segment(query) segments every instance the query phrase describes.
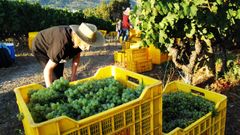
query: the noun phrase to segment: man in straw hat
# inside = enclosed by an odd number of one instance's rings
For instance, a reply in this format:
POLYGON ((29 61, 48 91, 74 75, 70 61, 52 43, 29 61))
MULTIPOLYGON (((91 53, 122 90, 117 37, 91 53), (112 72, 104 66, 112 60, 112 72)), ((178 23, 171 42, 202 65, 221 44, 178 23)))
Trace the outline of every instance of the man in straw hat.
POLYGON ((90 46, 100 46, 104 44, 105 40, 101 32, 97 31, 97 27, 95 25, 87 23, 81 23, 81 25, 60 26, 56 26, 48 28, 44 30, 40 31, 33 41, 32 52, 34 56, 35 56, 37 60, 42 66, 44 68, 43 71, 46 87, 49 87, 52 82, 56 79, 58 79, 63 76, 64 64, 68 59, 72 59, 72 68, 71 82, 77 79, 76 73, 80 60, 80 51, 90 50, 90 46))

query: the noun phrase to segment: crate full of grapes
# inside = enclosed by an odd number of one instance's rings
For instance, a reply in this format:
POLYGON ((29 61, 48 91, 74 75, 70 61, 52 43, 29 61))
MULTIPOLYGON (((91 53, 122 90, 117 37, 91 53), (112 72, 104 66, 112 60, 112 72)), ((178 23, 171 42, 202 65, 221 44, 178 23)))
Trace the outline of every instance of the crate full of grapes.
POLYGON ((133 72, 114 66, 107 66, 98 70, 94 76, 72 82, 69 82, 63 78, 54 81, 50 87, 46 88, 39 84, 32 84, 19 87, 14 89, 20 114, 22 119, 25 135, 68 135, 72 134, 79 135, 95 135, 118 134, 127 134, 131 135, 142 134, 160 135, 162 132, 162 90, 161 81, 133 72))
POLYGON ((225 131, 226 113, 227 101, 227 97, 224 95, 204 89, 184 83, 178 81, 174 81, 166 85, 163 92, 162 102, 163 118, 162 125, 163 123, 163 131, 165 135, 216 135, 214 134, 220 135, 224 135, 225 131))

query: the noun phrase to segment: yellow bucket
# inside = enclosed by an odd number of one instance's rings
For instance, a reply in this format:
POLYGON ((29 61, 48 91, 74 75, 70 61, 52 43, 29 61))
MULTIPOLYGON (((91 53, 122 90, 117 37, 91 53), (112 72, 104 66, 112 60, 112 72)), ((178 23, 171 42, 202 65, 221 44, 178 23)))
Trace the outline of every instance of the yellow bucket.
POLYGON ((32 42, 34 38, 35 38, 38 33, 39 32, 29 32, 28 35, 28 46, 31 51, 32 47, 32 42))

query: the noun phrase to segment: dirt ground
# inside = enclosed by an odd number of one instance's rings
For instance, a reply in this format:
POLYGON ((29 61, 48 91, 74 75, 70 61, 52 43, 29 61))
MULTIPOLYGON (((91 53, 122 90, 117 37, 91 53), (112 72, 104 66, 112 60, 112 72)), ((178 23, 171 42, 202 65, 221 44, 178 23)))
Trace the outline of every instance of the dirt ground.
MULTIPOLYGON (((7 68, 0 68, 0 135, 17 135, 24 134, 22 123, 18 119, 17 114, 19 113, 14 91, 13 92, 14 88, 25 85, 33 83, 38 83, 44 85, 41 67, 39 65, 26 46, 25 48, 15 48, 16 54, 16 61, 11 67, 7 68)), ((100 68, 109 65, 114 65, 113 51, 122 49, 121 48, 120 44, 112 43, 110 44, 106 44, 106 46, 95 48, 87 52, 83 52, 81 55, 81 63, 78 69, 78 79, 85 78, 91 76, 100 68)), ((225 93, 228 97, 227 119, 225 131, 226 131, 226 135, 239 135, 240 133, 240 87, 235 87, 225 93)), ((154 65, 152 71, 143 73, 144 74, 161 80, 165 78, 164 76, 165 72, 166 66, 154 65)), ((70 75, 70 63, 66 63, 66 68, 64 72, 64 75, 67 79, 70 75)), ((169 72, 167 72, 168 76, 174 76, 175 72, 168 65, 167 67, 169 72)), ((173 80, 177 78, 172 77, 173 80)))

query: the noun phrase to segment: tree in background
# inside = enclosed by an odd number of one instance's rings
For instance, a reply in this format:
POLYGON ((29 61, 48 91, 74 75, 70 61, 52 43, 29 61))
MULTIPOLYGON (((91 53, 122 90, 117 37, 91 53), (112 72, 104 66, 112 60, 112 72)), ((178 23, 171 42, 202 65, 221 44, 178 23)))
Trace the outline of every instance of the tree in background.
MULTIPOLYGON (((18 39, 16 41, 21 41, 27 37, 28 32, 37 31, 53 26, 60 25, 78 24, 83 21, 96 24, 99 29, 103 29, 109 31, 115 30, 111 18, 112 13, 110 12, 115 12, 111 6, 115 4, 107 4, 103 2, 95 8, 91 8, 87 9, 84 13, 81 9, 74 12, 72 12, 65 8, 63 9, 56 9, 46 6, 42 6, 38 3, 30 2, 25 0, 13 1, 2 0, 0 3, 0 23, 1 27, 0 32, 0 40, 4 40, 10 38, 18 39)), ((64 2, 73 2, 71 0, 64 2)), ((51 2, 46 0, 45 2, 51 2)), ((122 10, 118 12, 122 13, 122 10)), ((122 0, 125 2, 127 0, 122 0)))
POLYGON ((128 0, 111 0, 108 5, 107 3, 103 1, 95 8, 87 8, 83 10, 83 12, 85 16, 89 22, 94 23, 100 27, 97 28, 102 29, 104 29, 108 31, 112 31, 115 30, 115 27, 113 26, 117 18, 122 18, 123 9, 124 11, 125 9, 125 8, 130 6, 130 1, 128 0))
POLYGON ((83 10, 84 15, 88 17, 94 16, 98 18, 100 18, 104 20, 109 21, 110 12, 109 11, 109 7, 106 2, 102 1, 96 8, 87 8, 83 10))
POLYGON ((37 31, 44 29, 51 26, 59 25, 78 24, 85 20, 84 16, 81 10, 80 10, 76 12, 70 12, 65 9, 63 10, 59 9, 55 9, 47 7, 43 7, 38 3, 31 4, 24 1, 25 0, 19 1, 12 1, 2 0, 4 1, 0 1, 0 26, 1 24, 0 33, 0 41, 9 42, 15 42, 13 43, 17 46, 22 45, 27 45, 27 42, 28 32, 37 31))
POLYGON ((130 0, 111 0, 109 4, 110 10, 110 19, 115 22, 117 18, 122 18, 122 14, 123 12, 126 8, 131 6, 130 4, 130 0))
POLYGON ((126 7, 130 7, 130 0, 111 0, 108 5, 107 3, 103 1, 95 8, 87 8, 83 10, 84 15, 87 16, 94 16, 102 19, 106 21, 110 21, 115 22, 117 18, 121 18, 122 14, 126 7))

